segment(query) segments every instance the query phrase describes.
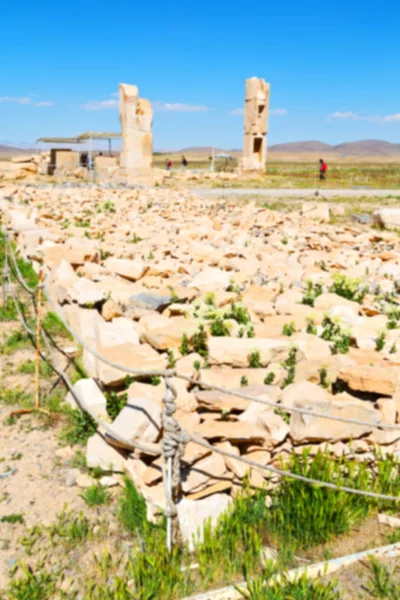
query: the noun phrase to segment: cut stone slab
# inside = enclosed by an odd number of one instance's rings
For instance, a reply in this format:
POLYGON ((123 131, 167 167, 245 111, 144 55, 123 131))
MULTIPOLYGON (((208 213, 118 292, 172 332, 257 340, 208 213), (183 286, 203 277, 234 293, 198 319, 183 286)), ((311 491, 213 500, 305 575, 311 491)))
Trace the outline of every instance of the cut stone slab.
POLYGON ((346 306, 353 309, 358 315, 360 309, 360 305, 356 302, 351 301, 344 298, 334 293, 323 293, 315 299, 314 304, 314 308, 318 310, 327 311, 334 307, 341 306, 346 306))
POLYGON ((126 343, 135 344, 139 344, 139 335, 135 323, 127 318, 120 317, 118 318, 114 318, 112 322, 100 322, 97 326, 96 335, 98 347, 111 347, 126 343))
MULTIPOLYGON (((73 385, 73 390, 82 406, 86 406, 90 409, 100 418, 104 420, 108 418, 108 414, 106 409, 107 401, 105 397, 96 382, 91 378, 87 379, 82 379, 73 385)), ((75 400, 71 392, 68 392, 65 401, 73 408, 79 408, 79 406, 75 400)))
POLYGON ((349 388, 355 391, 375 393, 384 396, 391 396, 397 391, 400 380, 400 373, 398 368, 394 367, 379 367, 357 366, 340 369, 339 378, 347 384, 349 388))
POLYGON ((76 280, 69 290, 69 295, 72 300, 77 302, 81 306, 94 305, 105 300, 105 292, 99 285, 84 277, 81 277, 76 280))
POLYGON ((210 420, 199 425, 198 430, 201 436, 207 439, 225 439, 236 442, 257 441, 263 442, 266 436, 265 432, 251 424, 238 421, 222 421, 210 420))
POLYGON ((396 229, 400 228, 400 208, 382 208, 374 212, 373 217, 373 223, 379 227, 387 229, 396 229))
MULTIPOLYGON (((165 369, 166 363, 165 357, 160 356, 156 351, 146 344, 139 345, 130 343, 122 344, 106 348, 100 347, 98 349, 99 353, 107 359, 130 368, 140 370, 161 370, 165 369)), ((100 380, 104 385, 109 386, 118 385, 124 382, 128 372, 118 369, 98 360, 98 376, 100 380)))
POLYGON ((112 427, 115 432, 129 441, 156 442, 159 436, 161 428, 161 405, 147 398, 131 398, 113 422, 112 427))
POLYGON ((231 275, 229 272, 216 268, 211 267, 204 270, 194 277, 187 287, 190 288, 195 288, 199 290, 213 291, 225 289, 229 286, 230 282, 231 275))
POLYGON ((171 319, 168 325, 159 329, 153 329, 143 332, 142 339, 154 348, 158 350, 166 350, 172 348, 179 348, 184 334, 185 334, 190 338, 198 329, 198 325, 196 320, 192 318, 176 317, 171 319))
POLYGON ((104 263, 105 268, 109 271, 133 281, 137 281, 143 277, 147 270, 147 266, 145 264, 143 260, 139 259, 132 260, 128 259, 122 259, 118 258, 110 257, 104 263))
POLYGON ((182 488, 185 493, 195 492, 206 486, 208 481, 212 478, 215 479, 222 476, 226 471, 226 467, 224 459, 220 454, 214 452, 194 464, 182 473, 182 488))
MULTIPOLYGON (((230 471, 232 471, 237 478, 242 479, 246 474, 249 470, 250 466, 243 463, 230 457, 223 456, 226 466, 230 471)), ((240 456, 240 452, 238 448, 234 446, 227 441, 215 445, 219 448, 237 456, 240 456)))
POLYGON ((318 411, 319 412, 350 419, 359 420, 371 423, 371 426, 340 422, 321 417, 297 413, 292 413, 290 421, 290 436, 295 443, 318 442, 326 440, 331 440, 336 441, 354 439, 371 432, 374 426, 378 421, 379 413, 366 402, 360 401, 356 399, 352 401, 346 398, 345 400, 336 400, 333 395, 330 399, 323 401, 317 401, 313 398, 295 402, 294 406, 318 411))
POLYGON ((203 499, 197 500, 184 499, 179 502, 177 506, 178 518, 183 540, 188 543, 190 549, 193 550, 196 545, 204 539, 204 523, 211 521, 211 527, 215 527, 218 519, 232 504, 232 498, 225 494, 215 494, 203 499))
POLYGON ((105 471, 123 472, 127 461, 125 455, 117 449, 107 443, 100 434, 96 433, 87 441, 86 458, 87 466, 90 468, 100 468, 105 471))
POLYGON ((261 366, 266 366, 273 361, 283 360, 287 356, 290 346, 290 342, 285 340, 278 339, 254 338, 239 338, 211 337, 208 344, 209 352, 208 362, 212 365, 231 365, 235 367, 248 367, 251 353, 257 351, 260 353, 261 366))
POLYGON ((320 386, 308 381, 301 381, 301 382, 288 385, 283 391, 282 404, 289 406, 294 406, 298 402, 313 400, 318 403, 323 403, 329 401, 330 397, 328 392, 320 386))

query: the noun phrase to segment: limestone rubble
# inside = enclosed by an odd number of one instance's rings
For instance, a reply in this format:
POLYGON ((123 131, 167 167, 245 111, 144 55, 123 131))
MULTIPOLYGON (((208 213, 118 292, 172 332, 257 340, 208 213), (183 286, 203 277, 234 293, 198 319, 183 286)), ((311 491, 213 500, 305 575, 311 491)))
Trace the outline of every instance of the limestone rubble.
MULTIPOLYGON (((355 226, 326 224, 325 210, 283 214, 249 203, 202 199, 184 190, 82 186, 48 187, 8 185, 0 189, 0 210, 23 256, 48 273, 52 299, 58 303, 67 321, 91 347, 112 360, 137 369, 162 369, 174 361, 179 372, 209 384, 242 391, 265 400, 367 422, 371 425, 351 425, 310 415, 286 412, 230 394, 205 390, 176 378, 177 418, 183 428, 218 446, 266 465, 279 465, 282 458, 312 445, 312 455, 319 449, 372 462, 375 443, 381 445, 381 451, 400 455, 400 433, 372 427, 382 419, 393 424, 399 422, 400 315, 396 303, 400 266, 400 243, 397 233, 355 226), (192 340, 203 327, 209 354, 192 340), (335 277, 343 272, 352 283, 345 293, 335 277)), ((192 504, 198 502, 200 512, 210 516, 214 493, 217 506, 226 506, 250 470, 243 464, 189 443, 183 457, 182 486, 186 499, 180 510, 184 524, 192 504)), ((165 506, 161 478, 161 457, 138 452, 131 454, 110 446, 98 433, 88 443, 88 465, 128 472, 145 497, 152 515, 165 506)), ((129 383, 128 403, 112 425, 122 436, 155 444, 162 436, 160 416, 165 383, 143 377, 129 383)), ((84 350, 83 363, 90 379, 76 383, 77 390, 104 417, 104 392, 113 389, 120 393, 128 374, 104 364, 84 350)), ((250 486, 276 485, 260 466, 250 474, 250 486)))

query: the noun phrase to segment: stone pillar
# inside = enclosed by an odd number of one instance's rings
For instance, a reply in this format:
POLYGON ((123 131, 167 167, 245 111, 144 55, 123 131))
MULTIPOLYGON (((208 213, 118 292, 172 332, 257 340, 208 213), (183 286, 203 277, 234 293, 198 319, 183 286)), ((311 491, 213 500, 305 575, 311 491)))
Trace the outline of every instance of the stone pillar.
POLYGON ((121 178, 130 183, 135 183, 143 185, 154 185, 152 169, 152 125, 153 113, 150 102, 147 100, 139 98, 138 93, 138 89, 135 85, 119 84, 119 104, 120 118, 122 129, 122 150, 120 158, 121 178))
POLYGON ((245 104, 244 115, 244 141, 242 158, 240 162, 240 172, 254 172, 260 174, 264 174, 267 151, 267 143, 266 136, 268 129, 268 118, 269 106, 270 84, 259 78, 253 77, 246 80, 245 104))

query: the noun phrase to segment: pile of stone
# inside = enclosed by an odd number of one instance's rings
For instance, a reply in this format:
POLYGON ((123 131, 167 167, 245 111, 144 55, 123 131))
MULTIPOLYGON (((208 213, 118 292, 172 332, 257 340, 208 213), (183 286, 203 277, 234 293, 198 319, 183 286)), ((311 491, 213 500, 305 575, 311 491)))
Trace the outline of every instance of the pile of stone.
MULTIPOLYGON (((150 189, 58 188, 10 187, 1 189, 0 210, 23 255, 48 273, 51 295, 74 330, 104 357, 132 369, 157 370, 175 363, 177 372, 192 378, 195 384, 174 377, 178 408, 176 417, 183 429, 206 439, 216 447, 248 458, 262 465, 249 471, 249 466, 189 442, 182 461, 182 499, 178 515, 187 538, 202 519, 219 514, 229 503, 247 477, 251 487, 272 489, 278 482, 262 466, 280 466, 282 459, 310 447, 311 456, 323 448, 332 454, 374 463, 376 444, 383 453, 400 454, 400 431, 373 427, 380 421, 391 424, 400 423, 399 367, 400 361, 400 310, 396 309, 400 264, 400 243, 398 234, 355 226, 336 226, 325 223, 332 208, 320 203, 286 215, 251 204, 209 201, 183 191, 150 189), (262 400, 370 423, 366 425, 348 424, 312 415, 293 413, 225 393, 202 389, 201 383, 244 392, 262 400), (205 332, 202 345, 194 341, 201 330, 205 332)), ((75 390, 103 420, 108 421, 105 392, 127 393, 127 404, 112 422, 113 430, 129 440, 146 442, 154 452, 127 452, 109 445, 100 431, 88 441, 87 465, 129 474, 146 499, 151 517, 166 507, 162 483, 162 458, 156 451, 162 435, 161 416, 164 382, 144 377, 127 380, 127 372, 108 366, 83 349, 83 363, 88 377, 76 383, 75 390)))
POLYGON ((14 180, 15 181, 31 179, 33 180, 38 173, 41 167, 46 161, 49 155, 47 152, 42 154, 37 154, 13 157, 10 161, 0 161, 0 181, 14 180))

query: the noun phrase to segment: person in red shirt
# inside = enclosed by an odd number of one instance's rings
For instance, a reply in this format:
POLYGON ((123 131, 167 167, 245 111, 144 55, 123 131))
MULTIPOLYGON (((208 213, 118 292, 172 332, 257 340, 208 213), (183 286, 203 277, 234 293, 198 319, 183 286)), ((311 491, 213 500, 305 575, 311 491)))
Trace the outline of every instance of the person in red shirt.
POLYGON ((320 159, 320 180, 325 180, 326 177, 327 165, 323 159, 320 159))

